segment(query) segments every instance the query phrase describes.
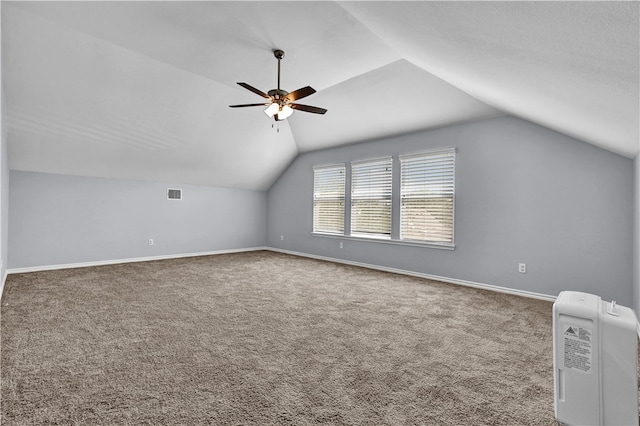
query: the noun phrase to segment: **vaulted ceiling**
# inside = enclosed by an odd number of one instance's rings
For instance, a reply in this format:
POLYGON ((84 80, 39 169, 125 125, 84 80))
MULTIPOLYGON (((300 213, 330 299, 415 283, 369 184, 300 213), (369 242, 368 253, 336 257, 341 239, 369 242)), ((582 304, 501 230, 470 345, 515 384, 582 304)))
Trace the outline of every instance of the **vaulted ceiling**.
POLYGON ((640 149, 639 64, 639 4, 635 2, 89 2, 2 2, 2 58, 8 132, 10 169, 17 170, 266 190, 299 153, 463 122, 507 115, 517 116, 633 159, 640 149), (329 109, 325 116, 296 111, 289 119, 275 124, 258 108, 230 109, 229 104, 262 102, 262 98, 235 84, 243 81, 266 92, 276 87, 277 63, 271 50, 284 49, 281 88, 290 91, 310 84, 318 92, 301 102, 329 109))

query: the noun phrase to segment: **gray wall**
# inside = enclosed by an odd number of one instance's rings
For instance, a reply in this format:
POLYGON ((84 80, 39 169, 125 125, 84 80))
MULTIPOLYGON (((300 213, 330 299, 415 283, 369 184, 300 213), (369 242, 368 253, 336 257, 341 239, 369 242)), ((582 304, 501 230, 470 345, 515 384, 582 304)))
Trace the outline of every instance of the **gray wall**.
POLYGON ((9 174, 8 155, 7 134, 4 91, 3 84, 1 84, 0 91, 1 91, 0 110, 0 260, 0 281, 0 297, 2 294, 5 274, 8 262, 7 256, 8 252, 8 222, 9 174))
POLYGON ((268 245, 277 248, 328 257, 555 296, 562 290, 586 291, 628 305, 632 304, 633 246, 633 161, 528 122, 510 116, 484 121, 453 126, 420 133, 300 155, 271 188, 268 199, 268 245), (313 166, 444 147, 457 147, 455 251, 312 236, 312 216, 313 166), (518 262, 527 263, 527 274, 518 273, 518 262))
MULTIPOLYGON (((5 274, 8 262, 7 256, 8 250, 8 202, 9 180, 8 152, 7 143, 6 111, 5 104, 5 96, 3 76, 2 63, 0 63, 0 266, 0 298, 3 292, 5 274)), ((1 47, 2 45, 1 34, 2 32, 0 28, 0 61, 2 57, 1 47)), ((0 16, 1 14, 1 2, 0 4, 0 16)))
POLYGON ((640 319, 640 154, 636 156, 634 163, 634 230, 633 234, 634 236, 633 267, 634 306, 637 318, 640 319))
POLYGON ((69 264, 261 247, 266 244, 266 192, 195 186, 67 176, 27 172, 11 171, 9 193, 9 252, 8 265, 10 269, 69 264), (167 187, 183 189, 183 201, 166 200, 167 187), (147 245, 150 238, 154 239, 154 246, 147 245))

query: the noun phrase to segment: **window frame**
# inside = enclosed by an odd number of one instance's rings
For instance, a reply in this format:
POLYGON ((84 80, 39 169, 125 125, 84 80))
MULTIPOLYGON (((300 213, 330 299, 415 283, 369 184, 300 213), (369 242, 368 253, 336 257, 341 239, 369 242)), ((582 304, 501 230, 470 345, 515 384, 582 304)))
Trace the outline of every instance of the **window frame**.
MULTIPOLYGON (((455 180, 456 168, 456 148, 444 148, 442 149, 414 152, 399 155, 400 172, 399 177, 400 181, 398 186, 399 190, 399 206, 397 219, 399 228, 399 233, 398 237, 400 241, 434 246, 455 247, 455 218, 456 184, 455 180), (403 237, 403 223, 406 222, 404 216, 405 209, 403 202, 405 198, 405 184, 403 171, 403 167, 406 162, 413 160, 423 160, 430 157, 434 157, 450 158, 450 168, 445 168, 451 178, 441 180, 442 194, 448 193, 445 188, 449 188, 449 194, 439 198, 451 198, 450 217, 451 230, 450 233, 450 240, 441 241, 437 239, 403 237)), ((422 199, 438 198, 439 197, 426 197, 422 199)))
MULTIPOLYGON (((361 242, 398 245, 445 250, 456 250, 455 235, 456 220, 455 219, 456 189, 455 174, 456 176, 457 151, 455 147, 410 152, 396 153, 389 156, 379 157, 348 162, 313 166, 313 169, 337 166, 343 166, 345 171, 343 210, 343 232, 329 233, 315 230, 313 223, 311 235, 317 237, 330 238, 342 240, 350 240, 356 242, 361 242), (428 240, 410 239, 402 239, 401 223, 402 195, 402 177, 401 160, 408 157, 422 155, 439 153, 451 151, 453 155, 453 190, 451 242, 441 242, 428 240), (385 160, 391 158, 391 203, 390 234, 381 237, 374 234, 352 232, 351 214, 352 206, 352 164, 385 160)), ((312 221, 315 221, 315 209, 312 213, 312 221)), ((315 178, 314 176, 313 189, 315 198, 315 178)))
MULTIPOLYGON (((350 186, 349 190, 350 198, 350 223, 349 236, 356 238, 371 239, 390 240, 392 235, 393 223, 393 156, 389 156, 370 159, 352 161, 350 165, 350 186), (379 202, 388 206, 388 232, 381 232, 369 231, 358 227, 358 205, 368 202, 379 202), (371 191, 371 183, 375 184, 379 187, 372 188, 376 191, 373 196, 368 197, 355 194, 360 191, 367 192, 365 187, 356 187, 360 178, 364 178, 363 183, 368 182, 371 191), (374 169, 378 165, 387 169, 383 171, 374 169), (357 173, 362 173, 362 176, 356 176, 357 173)), ((367 223, 371 226, 387 226, 386 222, 378 225, 372 221, 376 218, 374 214, 362 220, 363 224, 367 223)), ((383 218, 384 212, 378 217, 383 218)))
POLYGON ((341 236, 345 234, 346 226, 345 220, 346 208, 346 174, 347 172, 345 163, 337 163, 335 164, 321 165, 313 167, 313 190, 312 213, 312 230, 313 234, 316 234, 332 236, 341 236), (337 215, 341 218, 342 229, 317 229, 316 224, 321 221, 317 216, 317 212, 316 208, 319 201, 337 202, 337 203, 341 204, 341 214, 337 215), (317 176, 317 172, 321 172, 324 171, 336 171, 336 173, 343 175, 341 184, 342 194, 335 197, 318 197, 317 185, 318 181, 317 176))

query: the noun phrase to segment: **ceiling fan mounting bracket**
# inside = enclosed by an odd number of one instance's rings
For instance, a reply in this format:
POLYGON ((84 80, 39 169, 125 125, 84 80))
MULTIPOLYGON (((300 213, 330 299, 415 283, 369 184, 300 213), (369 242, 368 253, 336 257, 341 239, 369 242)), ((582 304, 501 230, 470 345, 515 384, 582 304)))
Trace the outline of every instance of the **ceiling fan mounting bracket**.
POLYGON ((282 50, 278 49, 274 49, 273 52, 275 57, 279 60, 283 59, 285 52, 282 50))

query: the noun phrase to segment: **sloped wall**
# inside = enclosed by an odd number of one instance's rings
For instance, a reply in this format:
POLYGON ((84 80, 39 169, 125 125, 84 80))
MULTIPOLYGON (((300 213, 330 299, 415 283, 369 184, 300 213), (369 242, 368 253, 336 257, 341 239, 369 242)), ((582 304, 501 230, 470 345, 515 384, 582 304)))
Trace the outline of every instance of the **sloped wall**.
POLYGON ((268 197, 268 245, 278 249, 403 270, 555 297, 562 290, 586 291, 628 306, 632 302, 633 248, 633 164, 631 160, 520 119, 506 117, 464 124, 398 137, 300 155, 271 188, 268 197), (343 238, 312 236, 313 166, 364 159, 446 147, 456 147, 455 251, 343 238), (519 262, 528 264, 526 275, 518 272, 519 262))

